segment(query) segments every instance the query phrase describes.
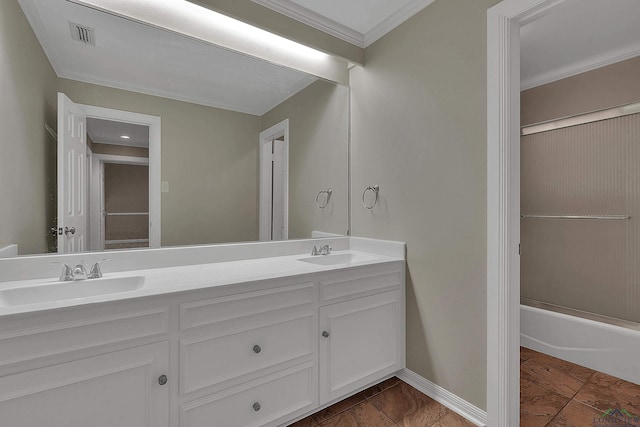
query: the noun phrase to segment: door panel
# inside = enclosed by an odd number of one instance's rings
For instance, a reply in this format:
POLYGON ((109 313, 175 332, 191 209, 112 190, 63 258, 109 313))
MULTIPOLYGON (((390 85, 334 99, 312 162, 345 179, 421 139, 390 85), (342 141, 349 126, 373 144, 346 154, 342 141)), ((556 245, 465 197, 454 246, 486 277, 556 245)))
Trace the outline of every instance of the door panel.
POLYGON ((0 413, 2 417, 0 424, 15 427, 168 427, 169 387, 159 385, 157 378, 168 371, 168 343, 157 343, 47 367, 0 377, 0 413))
POLYGON ((72 253, 86 250, 86 241, 85 237, 87 217, 86 212, 87 208, 86 197, 87 190, 86 153, 86 115, 83 110, 63 94, 59 92, 58 97, 58 235, 58 253, 72 253))

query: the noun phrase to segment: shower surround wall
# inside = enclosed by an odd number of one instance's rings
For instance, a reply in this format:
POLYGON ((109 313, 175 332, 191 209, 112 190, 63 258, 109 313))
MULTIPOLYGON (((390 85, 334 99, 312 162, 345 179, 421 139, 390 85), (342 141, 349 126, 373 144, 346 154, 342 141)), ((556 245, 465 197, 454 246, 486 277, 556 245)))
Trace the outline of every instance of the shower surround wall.
MULTIPOLYGON (((543 215, 629 215, 631 219, 614 221, 588 220, 527 219, 521 220, 521 295, 524 300, 533 300, 640 323, 640 308, 637 303, 640 292, 638 259, 640 235, 640 114, 628 116, 525 136, 521 139, 521 213, 543 215)), ((522 92, 522 121, 523 125, 591 112, 640 101, 640 56, 522 92)))
POLYGON ((523 218, 521 222, 521 297, 529 299, 640 323, 640 307, 637 303, 640 292, 640 265, 637 261, 639 253, 640 231, 640 113, 628 116, 524 136, 521 145, 521 210, 523 215, 560 215, 593 216, 628 215, 631 219, 621 220, 523 218))

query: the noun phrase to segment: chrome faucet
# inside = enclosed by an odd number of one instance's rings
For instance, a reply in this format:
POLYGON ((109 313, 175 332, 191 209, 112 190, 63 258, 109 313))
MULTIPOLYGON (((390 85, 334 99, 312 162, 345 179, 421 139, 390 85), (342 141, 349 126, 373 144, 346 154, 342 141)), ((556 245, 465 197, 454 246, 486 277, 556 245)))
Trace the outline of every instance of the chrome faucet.
POLYGON ((331 253, 332 247, 328 244, 325 245, 321 247, 314 245, 313 245, 311 253, 311 256, 328 255, 331 253))
POLYGON ((72 271, 72 280, 83 280, 88 278, 88 276, 85 265, 84 266, 84 261, 82 261, 74 267, 72 271))
POLYGON ((68 265, 64 263, 60 262, 54 262, 51 264, 61 264, 63 267, 62 272, 60 276, 59 281, 69 281, 91 279, 99 278, 103 277, 99 264, 104 261, 109 261, 109 259, 102 259, 104 260, 97 261, 88 273, 83 260, 78 264, 72 268, 68 265))
POLYGON ((331 252, 332 248, 328 243, 320 248, 320 255, 329 255, 331 252))

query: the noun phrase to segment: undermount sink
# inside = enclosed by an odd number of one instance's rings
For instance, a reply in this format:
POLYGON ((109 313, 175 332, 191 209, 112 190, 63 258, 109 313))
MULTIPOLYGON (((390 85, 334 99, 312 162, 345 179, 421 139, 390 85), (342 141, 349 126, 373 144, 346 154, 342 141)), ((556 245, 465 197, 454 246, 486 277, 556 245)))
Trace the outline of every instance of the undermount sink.
POLYGON ((145 276, 128 276, 126 277, 119 277, 81 280, 68 282, 58 282, 41 285, 23 287, 0 290, 0 304, 7 305, 22 305, 67 300, 115 293, 128 292, 140 289, 144 284, 145 276))
POLYGON ((337 265, 348 265, 364 261, 370 260, 371 257, 361 254, 345 253, 347 254, 336 254, 313 256, 297 259, 300 261, 318 265, 330 266, 337 265))

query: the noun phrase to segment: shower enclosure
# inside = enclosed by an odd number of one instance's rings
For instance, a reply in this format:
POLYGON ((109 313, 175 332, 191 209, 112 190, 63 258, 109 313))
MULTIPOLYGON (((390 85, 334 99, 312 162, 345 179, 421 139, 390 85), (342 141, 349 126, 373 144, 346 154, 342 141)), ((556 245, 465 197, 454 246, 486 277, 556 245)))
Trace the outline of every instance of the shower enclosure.
POLYGON ((565 313, 640 330, 640 162, 640 104, 617 108, 524 128, 521 143, 521 295, 523 304, 565 313))

